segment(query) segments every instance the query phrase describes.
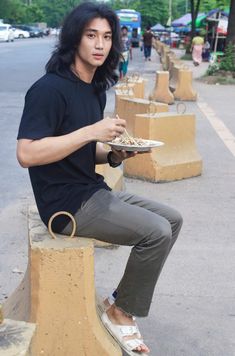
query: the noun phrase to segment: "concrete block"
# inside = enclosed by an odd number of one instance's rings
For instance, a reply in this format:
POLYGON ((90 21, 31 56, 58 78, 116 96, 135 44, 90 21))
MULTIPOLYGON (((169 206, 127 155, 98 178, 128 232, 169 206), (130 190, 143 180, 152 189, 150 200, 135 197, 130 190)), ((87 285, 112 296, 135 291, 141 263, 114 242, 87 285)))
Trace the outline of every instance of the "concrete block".
POLYGON ((145 95, 145 82, 144 78, 139 76, 140 75, 131 75, 133 76, 129 76, 126 78, 128 86, 132 89, 134 93, 134 97, 137 98, 141 98, 143 99, 145 95))
POLYGON ((152 152, 139 155, 124 162, 124 174, 127 176, 157 182, 171 181, 200 175, 202 171, 202 160, 197 150, 195 140, 195 116, 191 114, 159 113, 160 114, 150 115, 144 114, 140 115, 136 115, 135 130, 135 136, 147 139, 161 141, 165 143, 165 145, 152 150, 152 152))
POLYGON ((114 115, 116 115, 118 106, 120 105, 120 99, 123 98, 134 98, 134 93, 132 89, 127 85, 126 84, 121 87, 115 89, 115 106, 114 115))
POLYGON ((0 325, 0 356, 35 356, 31 352, 31 345, 33 336, 35 332, 36 325, 31 323, 27 323, 22 321, 18 321, 7 319, 0 325))
POLYGON ((174 97, 172 93, 169 89, 169 72, 167 71, 157 71, 156 74, 156 79, 155 86, 149 98, 151 100, 153 100, 167 104, 173 104, 174 102, 174 97))
POLYGON ((180 69, 178 73, 178 81, 177 81, 174 93, 174 97, 176 100, 191 101, 196 101, 197 99, 197 94, 195 90, 193 89, 192 84, 192 71, 188 69, 180 69))
POLYGON ((166 59, 165 70, 169 71, 170 69, 172 59, 173 60, 177 60, 177 58, 175 52, 169 51, 166 55, 166 59))
POLYGON ((105 181, 110 188, 115 191, 119 191, 123 190, 124 186, 123 172, 121 168, 120 167, 114 168, 111 167, 107 164, 99 164, 101 165, 96 165, 96 173, 100 174, 100 175, 104 176, 105 181))
POLYGON ((125 119, 127 122, 127 130, 131 135, 136 136, 134 129, 135 125, 136 114, 153 113, 167 112, 168 110, 168 105, 164 103, 159 103, 147 100, 148 99, 139 99, 135 98, 133 99, 121 98, 117 107, 117 113, 119 117, 125 119))
POLYGON ((161 56, 161 60, 162 66, 164 71, 168 70, 169 64, 168 57, 170 53, 170 47, 168 46, 163 46, 162 49, 161 56))
POLYGON ((170 82, 169 87, 172 92, 174 92, 179 80, 179 72, 182 67, 182 63, 175 63, 175 60, 173 60, 170 64, 170 82))
POLYGON ((43 355, 48 356, 86 356, 109 355, 122 356, 121 349, 105 329, 98 317, 96 312, 94 278, 94 248, 92 239, 82 238, 69 238, 62 235, 56 240, 51 239, 46 228, 40 220, 36 209, 32 208, 29 212, 29 258, 28 269, 21 287, 21 292, 14 296, 14 300, 10 297, 5 309, 5 313, 14 314, 16 318, 25 313, 24 318, 38 325, 31 347, 33 356, 43 355), (28 304, 26 309, 23 304, 28 304))

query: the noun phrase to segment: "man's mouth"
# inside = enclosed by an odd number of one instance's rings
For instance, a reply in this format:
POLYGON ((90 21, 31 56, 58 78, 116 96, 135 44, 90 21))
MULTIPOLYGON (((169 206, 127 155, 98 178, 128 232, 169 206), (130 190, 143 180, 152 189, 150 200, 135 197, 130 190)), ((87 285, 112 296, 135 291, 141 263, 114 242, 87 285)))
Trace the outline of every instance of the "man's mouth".
POLYGON ((97 59, 101 59, 105 56, 102 54, 96 53, 92 55, 94 56, 93 57, 97 59))

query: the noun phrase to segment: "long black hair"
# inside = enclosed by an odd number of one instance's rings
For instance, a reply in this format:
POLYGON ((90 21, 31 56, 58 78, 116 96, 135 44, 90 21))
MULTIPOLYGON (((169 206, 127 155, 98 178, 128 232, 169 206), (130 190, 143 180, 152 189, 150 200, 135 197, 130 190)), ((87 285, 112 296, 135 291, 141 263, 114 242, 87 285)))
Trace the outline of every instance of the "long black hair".
POLYGON ((46 65, 46 72, 51 72, 62 73, 68 70, 71 64, 74 63, 76 50, 80 43, 86 25, 95 18, 103 18, 107 20, 112 30, 112 45, 108 56, 102 66, 97 68, 93 79, 96 88, 100 90, 105 90, 116 83, 118 79, 118 76, 116 71, 121 53, 120 28, 119 21, 114 11, 104 4, 99 4, 90 2, 86 2, 79 5, 70 12, 65 19, 60 34, 59 41, 50 59, 46 65))

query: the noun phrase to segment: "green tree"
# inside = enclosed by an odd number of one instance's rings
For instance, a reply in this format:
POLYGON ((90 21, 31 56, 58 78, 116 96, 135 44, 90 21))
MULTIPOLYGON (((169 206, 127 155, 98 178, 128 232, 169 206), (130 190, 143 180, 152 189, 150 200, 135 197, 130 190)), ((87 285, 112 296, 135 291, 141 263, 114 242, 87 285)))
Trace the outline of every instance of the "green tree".
POLYGON ((61 26, 62 23, 64 18, 69 11, 74 7, 80 3, 82 1, 76 0, 52 0, 48 1, 46 0, 34 0, 43 12, 44 16, 44 22, 45 22, 51 27, 56 27, 61 26))
POLYGON ((141 1, 139 6, 139 10, 141 14, 143 23, 144 26, 148 25, 152 26, 159 22, 159 23, 164 24, 166 24, 168 19, 168 5, 166 1, 156 0, 144 0, 146 1, 141 1))
POLYGON ((0 17, 2 20, 3 18, 5 22, 9 22, 12 23, 21 21, 22 17, 23 19, 25 15, 25 7, 20 0, 0 0, 0 17))
POLYGON ((230 41, 226 47, 225 51, 224 56, 220 64, 220 69, 227 71, 230 71, 235 72, 235 53, 234 46, 230 41))
POLYGON ((26 5, 25 17, 25 21, 23 21, 27 23, 44 22, 45 17, 43 11, 37 4, 33 3, 27 6, 26 5))

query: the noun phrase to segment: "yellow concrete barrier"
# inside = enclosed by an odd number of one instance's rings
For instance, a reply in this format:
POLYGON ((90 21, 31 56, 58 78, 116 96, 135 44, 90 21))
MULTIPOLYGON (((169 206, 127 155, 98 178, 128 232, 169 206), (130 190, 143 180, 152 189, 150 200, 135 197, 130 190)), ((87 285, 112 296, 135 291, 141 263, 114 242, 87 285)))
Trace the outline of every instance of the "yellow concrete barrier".
POLYGON ((195 116, 191 114, 159 113, 160 114, 150 115, 144 114, 140 115, 136 115, 135 126, 135 135, 146 139, 162 141, 165 145, 152 150, 151 153, 142 154, 128 160, 124 161, 124 174, 127 176, 156 182, 177 180, 197 176, 201 174, 202 170, 202 160, 197 150, 195 140, 195 116))
POLYGON ((192 84, 192 71, 189 69, 180 69, 178 75, 178 81, 177 81, 174 93, 173 92, 175 100, 192 101, 196 101, 197 99, 197 92, 193 89, 192 84))
POLYGON ((119 116, 127 121, 127 129, 129 133, 136 136, 134 129, 135 124, 136 114, 150 113, 154 113, 167 112, 168 110, 168 105, 164 103, 159 103, 145 99, 138 99, 136 98, 132 99, 124 98, 120 98, 120 102, 119 100, 117 107, 116 105, 116 112, 119 116))
POLYGON ((170 77, 171 75, 171 70, 173 69, 174 65, 178 65, 181 66, 183 65, 182 61, 178 58, 177 58, 175 54, 169 53, 168 59, 169 61, 169 69, 168 69, 170 73, 170 77))
POLYGON ((125 84, 125 86, 123 83, 123 86, 121 86, 115 89, 115 106, 114 115, 117 111, 117 108, 120 102, 120 99, 123 98, 134 98, 134 94, 133 90, 129 86, 125 84))
POLYGON ((105 177, 104 178, 104 179, 107 184, 112 190, 117 191, 123 190, 124 186, 123 173, 122 169, 118 167, 114 169, 107 164, 99 164, 101 165, 96 165, 96 173, 100 174, 105 177))
POLYGON ((136 74, 137 75, 128 76, 126 77, 115 86, 115 90, 120 90, 124 92, 127 90, 132 91, 134 95, 135 98, 144 98, 145 92, 145 79, 142 77, 136 74))
POLYGON ((149 97, 150 100, 153 100, 167 104, 173 104, 174 102, 174 97, 172 93, 169 89, 169 72, 167 71, 157 71, 156 74, 156 79, 155 86, 152 92, 149 97))
POLYGON ((162 48, 161 59, 162 67, 164 71, 168 70, 169 64, 169 62, 168 57, 171 52, 170 47, 168 46, 163 46, 162 48))
POLYGON ((176 87, 178 83, 179 77, 179 72, 182 67, 182 64, 171 60, 170 63, 170 77, 169 75, 170 80, 169 87, 172 92, 174 92, 176 87))
POLYGON ((33 207, 29 212, 29 258, 28 269, 22 284, 5 305, 5 314, 13 315, 15 318, 22 317, 37 324, 37 329, 32 344, 32 356, 42 355, 47 356, 87 356, 95 356, 99 355, 106 356, 121 356, 122 352, 118 345, 105 329, 97 316, 95 300, 94 273, 94 247, 91 239, 81 238, 69 238, 61 235, 55 241, 50 237, 48 232, 40 220, 37 210, 33 207))
POLYGON ((145 79, 142 77, 136 74, 131 75, 133 76, 129 76, 125 79, 127 80, 127 84, 131 87, 134 93, 134 97, 137 98, 142 98, 142 100, 145 96, 145 79))

